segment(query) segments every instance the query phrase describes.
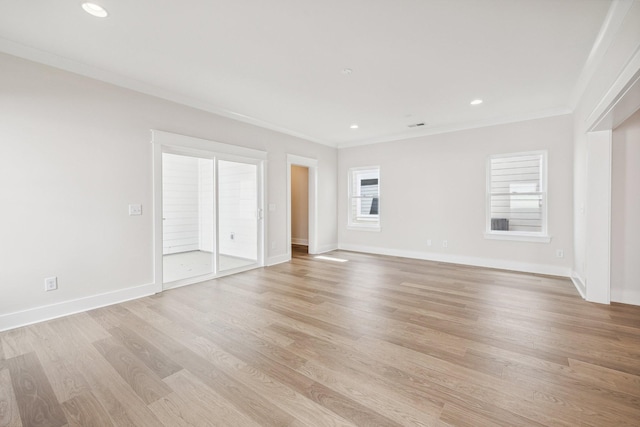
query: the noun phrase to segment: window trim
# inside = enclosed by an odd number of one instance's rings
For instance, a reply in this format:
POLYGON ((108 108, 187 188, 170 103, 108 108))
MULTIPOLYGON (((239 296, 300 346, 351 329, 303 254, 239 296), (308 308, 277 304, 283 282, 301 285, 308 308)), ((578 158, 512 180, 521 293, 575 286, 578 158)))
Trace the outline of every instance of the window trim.
POLYGON ((485 225, 484 238, 492 240, 502 240, 547 243, 551 242, 551 237, 548 233, 548 182, 547 178, 548 164, 548 150, 531 151, 508 153, 489 155, 486 161, 486 178, 485 201, 485 225), (540 174, 542 202, 543 207, 542 212, 542 231, 538 232, 514 231, 491 230, 491 170, 491 160, 493 159, 523 156, 530 156, 532 155, 538 155, 542 156, 540 174))
POLYGON ((347 230, 359 230, 379 232, 381 228, 381 211, 380 207, 381 189, 381 169, 379 165, 373 165, 375 166, 353 167, 348 169, 348 178, 347 183, 348 187, 347 192, 347 230), (377 220, 363 220, 366 222, 353 222, 352 212, 351 211, 352 197, 353 197, 352 193, 354 174, 359 171, 370 171, 376 169, 378 177, 378 192, 377 196, 378 200, 378 209, 377 220))

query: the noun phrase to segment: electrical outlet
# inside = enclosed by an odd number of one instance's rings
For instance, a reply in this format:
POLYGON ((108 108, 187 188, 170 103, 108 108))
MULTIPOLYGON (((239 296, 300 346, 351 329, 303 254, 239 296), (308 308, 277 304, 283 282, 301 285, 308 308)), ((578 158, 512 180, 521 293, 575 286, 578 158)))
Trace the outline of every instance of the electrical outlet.
POLYGON ((277 249, 277 242, 273 241, 271 244, 271 249, 274 250, 272 249, 277 249))
POLYGON ((45 283, 45 291, 50 291, 55 290, 58 288, 57 281, 57 277, 50 277, 44 279, 45 283))
POLYGON ((427 241, 427 246, 430 246, 428 247, 432 246, 432 241, 433 240, 429 239, 427 241))
POLYGON ((232 232, 230 234, 230 240, 234 240, 235 238, 235 234, 236 233, 232 232))
POLYGON ((442 245, 443 248, 447 248, 448 246, 448 242, 447 240, 443 240, 442 245))
POLYGON ((562 258, 564 257, 564 253, 563 250, 559 249, 557 249, 556 252, 556 257, 558 258, 562 258))

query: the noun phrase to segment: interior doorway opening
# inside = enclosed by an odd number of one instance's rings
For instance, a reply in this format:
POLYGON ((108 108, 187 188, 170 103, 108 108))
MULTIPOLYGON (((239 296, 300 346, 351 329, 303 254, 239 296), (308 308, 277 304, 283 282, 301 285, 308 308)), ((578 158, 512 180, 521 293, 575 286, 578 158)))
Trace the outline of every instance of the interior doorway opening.
POLYGON ((308 254, 318 254, 317 227, 317 211, 318 207, 317 200, 318 160, 295 155, 287 154, 287 220, 288 224, 287 231, 287 255, 290 260, 292 256, 292 245, 299 249, 303 248, 308 254))
POLYGON ((308 253, 309 239, 309 168, 304 166, 295 165, 291 165, 291 243, 293 252, 304 252, 308 253))

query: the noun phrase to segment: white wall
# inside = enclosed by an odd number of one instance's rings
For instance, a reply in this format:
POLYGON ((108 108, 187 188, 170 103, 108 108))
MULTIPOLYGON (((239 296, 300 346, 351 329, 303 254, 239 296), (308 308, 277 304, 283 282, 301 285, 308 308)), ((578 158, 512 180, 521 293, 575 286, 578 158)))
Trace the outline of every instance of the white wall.
POLYGON ((640 130, 640 110, 613 131, 612 160, 612 200, 611 271, 611 301, 640 305, 640 130))
POLYGON ((611 130, 605 130, 596 132, 590 132, 587 136, 587 168, 586 185, 589 189, 585 205, 586 227, 588 231, 585 258, 587 260, 585 274, 588 279, 586 289, 586 299, 589 301, 609 304, 610 300, 610 289, 609 285, 611 272, 610 259, 611 253, 610 249, 611 165, 611 130))
MULTIPOLYGON (((588 225, 589 194, 597 193, 598 183, 589 183, 589 176, 597 175, 611 168, 611 164, 593 162, 595 153, 590 153, 587 134, 595 119, 594 113, 600 109, 603 103, 612 95, 611 90, 640 46, 640 2, 619 1, 613 5, 612 11, 619 10, 620 23, 600 45, 600 55, 592 55, 595 62, 587 63, 588 77, 584 89, 579 95, 574 114, 574 241, 575 258, 574 263, 574 276, 584 294, 587 286, 608 287, 608 283, 589 283, 589 269, 600 277, 602 272, 607 270, 609 259, 588 259, 587 255, 589 246, 607 244, 597 240, 603 228, 610 229, 604 218, 601 224, 588 225), (592 170, 588 170, 590 163, 592 170)), ((612 22, 616 22, 615 13, 612 22)))
POLYGON ((275 211, 266 213, 267 263, 287 260, 287 191, 287 153, 319 159, 319 193, 318 238, 320 246, 337 246, 336 201, 336 149, 236 121, 1 53, 0 61, 0 192, 3 206, 0 215, 0 330, 11 326, 140 295, 153 291, 152 152, 150 129, 157 129, 267 151, 268 155, 266 174, 267 186, 266 203, 275 204, 275 211), (60 289, 45 294, 43 280, 47 276, 58 276, 60 289), (143 216, 128 216, 129 203, 142 203, 143 216))
POLYGON ((308 184, 309 169, 306 167, 291 165, 291 238, 293 244, 308 245, 309 211, 309 199, 308 184))
POLYGON ((564 275, 569 275, 573 259, 572 242, 572 120, 570 115, 554 117, 366 146, 341 149, 339 159, 339 240, 341 248, 402 255, 422 258, 564 275), (486 240, 483 235, 485 227, 486 162, 489 155, 548 149, 548 230, 552 238, 551 243, 540 243, 486 240), (347 176, 349 167, 380 165, 380 201, 381 231, 347 230, 347 176), (564 258, 556 258, 556 249, 564 250, 564 258), (449 247, 442 247, 445 239, 449 247))

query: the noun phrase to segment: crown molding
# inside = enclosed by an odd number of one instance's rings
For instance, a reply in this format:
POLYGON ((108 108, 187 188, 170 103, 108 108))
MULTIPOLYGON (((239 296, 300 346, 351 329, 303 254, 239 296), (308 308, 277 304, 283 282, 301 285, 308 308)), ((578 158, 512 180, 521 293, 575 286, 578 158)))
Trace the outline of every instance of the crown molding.
POLYGON ((119 74, 94 67, 48 52, 8 40, 0 37, 0 52, 49 66, 114 85, 197 109, 287 135, 335 148, 336 144, 316 138, 294 130, 269 122, 223 108, 214 104, 164 89, 158 86, 148 84, 119 74))
POLYGON ((389 142, 412 139, 420 137, 442 134, 506 124, 571 114, 574 112, 568 107, 564 107, 523 114, 471 122, 457 123, 434 127, 429 127, 415 131, 408 132, 380 137, 370 138, 357 141, 344 142, 337 145, 338 149, 389 142))
POLYGON ((587 59, 573 89, 569 102, 571 109, 575 110, 595 73, 611 44, 618 34, 625 18, 633 5, 635 0, 614 0, 611 5, 605 18, 587 59))

